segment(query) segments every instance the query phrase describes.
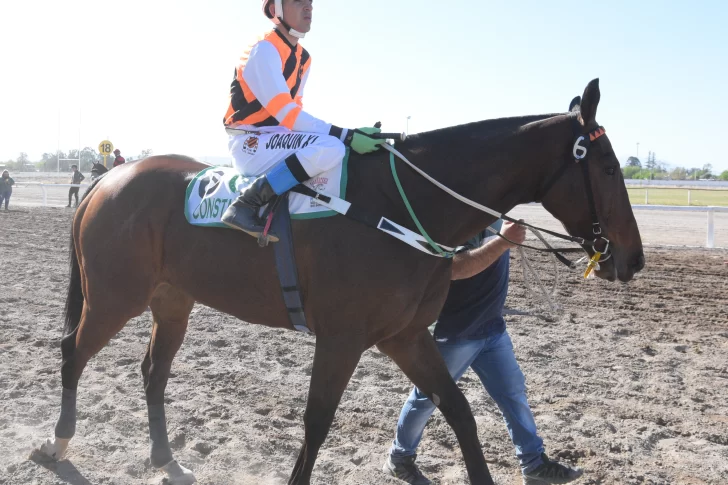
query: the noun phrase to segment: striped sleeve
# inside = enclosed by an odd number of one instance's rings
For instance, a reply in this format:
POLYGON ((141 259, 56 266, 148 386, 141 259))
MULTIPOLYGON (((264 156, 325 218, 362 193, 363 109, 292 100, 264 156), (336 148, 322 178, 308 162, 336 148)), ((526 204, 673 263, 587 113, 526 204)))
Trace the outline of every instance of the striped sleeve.
MULTIPOLYGON (((271 116, 275 117, 280 124, 294 131, 301 131, 326 134, 330 131, 331 125, 303 111, 302 107, 291 97, 290 92, 282 73, 281 58, 275 46, 267 41, 260 41, 251 51, 242 73, 245 82, 255 97, 271 116)), ((302 93, 303 81, 298 94, 302 93)))
POLYGON ((307 82, 310 70, 310 66, 305 72, 301 81, 301 84, 297 94, 294 100, 301 108, 303 108, 303 104, 302 102, 304 91, 305 86, 307 82))

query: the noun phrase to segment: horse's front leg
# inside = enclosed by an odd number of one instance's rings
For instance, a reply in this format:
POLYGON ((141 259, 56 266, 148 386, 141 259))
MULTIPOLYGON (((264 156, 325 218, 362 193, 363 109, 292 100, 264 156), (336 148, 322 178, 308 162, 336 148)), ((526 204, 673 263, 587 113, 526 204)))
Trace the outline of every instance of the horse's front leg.
POLYGON ((377 344, 378 348, 392 359, 421 391, 430 398, 440 410, 455 433, 461 448, 471 485, 494 485, 479 443, 476 424, 469 405, 466 399, 451 377, 430 333, 426 328, 412 332, 407 329, 391 338, 377 344))
POLYGON ((304 415, 305 439, 288 485, 309 485, 312 472, 318 452, 328 433, 342 395, 361 357, 364 348, 351 335, 335 338, 321 336, 317 337, 311 380, 306 410, 304 415))

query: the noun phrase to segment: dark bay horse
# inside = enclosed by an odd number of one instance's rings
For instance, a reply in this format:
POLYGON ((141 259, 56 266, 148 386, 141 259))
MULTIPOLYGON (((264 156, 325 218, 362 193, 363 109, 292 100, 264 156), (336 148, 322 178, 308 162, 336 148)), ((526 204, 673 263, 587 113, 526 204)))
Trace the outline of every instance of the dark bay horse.
POLYGON ((98 162, 94 162, 92 166, 91 173, 91 180, 94 180, 104 174, 108 172, 108 170, 102 163, 98 162))
MULTIPOLYGON (((278 284, 272 247, 260 248, 254 238, 234 230, 192 227, 183 216, 184 191, 191 176, 206 167, 190 158, 175 155, 153 157, 115 169, 92 185, 77 211, 72 227, 71 270, 62 353, 62 409, 53 438, 41 450, 53 458, 62 458, 75 431, 77 385, 86 364, 132 318, 152 307, 153 327, 142 370, 149 415, 152 465, 166 471, 172 484, 193 483, 194 475, 174 461, 167 439, 163 399, 172 361, 183 341, 191 309, 196 301, 254 324, 291 329, 278 284)), ((380 232, 339 216, 295 222, 293 228, 306 317, 317 338, 308 400, 304 417, 305 439, 288 483, 308 485, 318 452, 327 435, 341 397, 363 352, 374 345, 393 359, 414 384, 431 397, 457 435, 471 484, 493 484, 479 443, 475 422, 466 399, 452 380, 427 329, 438 316, 449 288, 451 261, 417 251, 380 232)), ((571 234, 593 239, 586 183, 591 187, 598 221, 611 244, 612 257, 601 265, 598 277, 628 281, 645 265, 642 245, 619 166, 606 135, 592 142, 586 159, 591 173, 585 179, 573 156, 574 138, 598 130, 595 118, 600 96, 597 79, 588 84, 581 103, 568 113, 479 122, 416 135, 396 146, 407 158, 448 187, 497 211, 506 212, 519 204, 540 200, 571 234)), ((495 219, 450 197, 400 162, 400 179, 420 220, 434 240, 453 247, 478 233, 495 219)), ((347 200, 415 230, 390 173, 388 153, 379 152, 350 161, 347 200)))

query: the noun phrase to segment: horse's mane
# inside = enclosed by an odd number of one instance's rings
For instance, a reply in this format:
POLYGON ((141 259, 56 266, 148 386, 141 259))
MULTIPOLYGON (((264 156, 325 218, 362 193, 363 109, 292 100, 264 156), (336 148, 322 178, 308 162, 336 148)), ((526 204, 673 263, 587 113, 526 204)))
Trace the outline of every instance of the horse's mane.
POLYGON ((479 121, 425 132, 410 136, 403 142, 398 142, 398 148, 411 149, 416 149, 424 145, 431 145, 440 141, 451 142, 457 139, 477 137, 482 140, 487 140, 510 135, 525 125, 562 115, 566 113, 552 113, 554 114, 533 115, 517 117, 510 117, 479 121))

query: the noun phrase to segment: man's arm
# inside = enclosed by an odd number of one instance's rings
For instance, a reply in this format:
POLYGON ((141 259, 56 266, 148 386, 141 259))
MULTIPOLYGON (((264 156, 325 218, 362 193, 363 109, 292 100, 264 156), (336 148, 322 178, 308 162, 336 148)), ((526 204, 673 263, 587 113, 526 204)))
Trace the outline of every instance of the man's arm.
MULTIPOLYGON (((451 280, 456 280, 469 278, 478 274, 486 269, 505 253, 509 249, 517 247, 502 238, 495 238, 485 243, 483 246, 458 253, 453 259, 452 272, 451 280)), ((525 227, 508 222, 504 222, 501 232, 505 237, 514 242, 520 244, 525 240, 526 232, 525 227)))

